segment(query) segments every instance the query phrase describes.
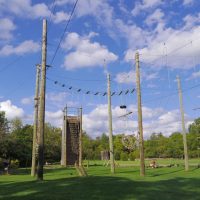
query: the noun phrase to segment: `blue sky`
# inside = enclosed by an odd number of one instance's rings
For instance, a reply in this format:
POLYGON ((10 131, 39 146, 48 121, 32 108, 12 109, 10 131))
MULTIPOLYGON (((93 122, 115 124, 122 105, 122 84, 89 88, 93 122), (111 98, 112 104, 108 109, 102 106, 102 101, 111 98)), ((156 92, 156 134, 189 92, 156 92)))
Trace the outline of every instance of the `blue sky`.
MULTIPOLYGON (((200 105, 199 85, 200 69, 200 2, 196 0, 173 0, 169 1, 159 0, 79 0, 76 7, 74 14, 54 60, 52 61, 55 51, 70 15, 75 0, 48 0, 44 1, 34 0, 0 0, 0 100, 1 110, 5 110, 8 118, 21 117, 25 123, 32 123, 33 115, 33 104, 35 81, 36 64, 41 62, 41 47, 42 19, 46 17, 48 24, 48 40, 47 63, 52 65, 47 74, 46 117, 46 121, 60 127, 62 123, 62 109, 66 105, 78 107, 82 105, 84 113, 83 124, 84 129, 93 137, 107 131, 107 97, 101 94, 106 90, 106 73, 110 72, 112 81, 112 91, 121 92, 135 88, 135 51, 139 52, 140 56, 142 95, 144 124, 144 134, 146 138, 153 132, 162 132, 166 135, 181 129, 176 77, 180 76, 182 83, 186 121, 187 126, 193 119, 198 117, 200 110, 192 110, 200 105), (95 97, 94 92, 102 92, 95 97), (92 94, 86 95, 87 90, 92 94), (58 85, 53 82, 58 81, 58 85), (65 87, 60 86, 65 83, 65 87), (80 88, 81 92, 76 91, 80 88), (67 89, 72 86, 71 90, 67 89)), ((123 133, 129 134, 137 132, 137 108, 136 93, 124 95, 114 95, 112 99, 113 105, 113 124, 114 134, 123 133), (126 112, 118 107, 126 103, 127 111, 134 111, 127 119, 118 117, 126 112)))

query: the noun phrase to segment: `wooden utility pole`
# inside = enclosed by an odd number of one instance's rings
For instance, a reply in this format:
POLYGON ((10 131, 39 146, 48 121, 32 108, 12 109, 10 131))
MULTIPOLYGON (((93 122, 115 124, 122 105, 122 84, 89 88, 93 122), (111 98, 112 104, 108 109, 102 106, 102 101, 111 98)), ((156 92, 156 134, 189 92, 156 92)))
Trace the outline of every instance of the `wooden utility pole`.
POLYGON ((140 79, 140 73, 139 58, 139 54, 137 51, 135 55, 136 71, 136 77, 137 93, 138 110, 138 121, 139 135, 139 139, 140 155, 140 174, 141 176, 145 176, 145 166, 144 149, 143 133, 143 129, 142 112, 141 96, 140 79))
POLYGON ((62 133, 61 138, 61 164, 60 162, 61 166, 63 166, 63 162, 64 156, 63 155, 64 151, 63 153, 64 147, 64 109, 63 111, 63 121, 62 130, 61 135, 62 133))
POLYGON ((111 169, 111 173, 115 173, 114 157, 113 139, 112 121, 112 117, 111 102, 111 92, 110 79, 110 75, 108 72, 107 77, 107 83, 108 81, 107 85, 108 83, 107 87, 108 103, 108 109, 109 125, 109 140, 110 156, 110 161, 111 169))
POLYGON ((63 158, 62 163, 63 161, 62 165, 66 167, 67 165, 67 105, 64 109, 63 114, 63 133, 62 144, 62 148, 63 158))
POLYGON ((34 107, 34 125, 33 136, 32 153, 32 161, 31 176, 35 176, 36 170, 36 165, 37 147, 38 143, 37 145, 38 129, 38 115, 39 99, 39 93, 40 77, 40 70, 41 72, 40 68, 41 66, 42 65, 38 64, 36 66, 36 85, 35 90, 34 107))
POLYGON ((189 170, 188 157, 187 139, 186 135, 185 120, 184 116, 183 101, 182 95, 181 82, 179 76, 177 76, 178 90, 179 94, 180 110, 182 122, 183 141, 184 149, 184 155, 185 167, 185 171, 188 171, 189 170))
POLYGON ((42 75, 41 73, 42 78, 41 79, 40 92, 39 115, 38 134, 38 160, 37 179, 39 180, 43 180, 43 173, 44 155, 44 137, 45 119, 45 102, 46 84, 46 61, 47 43, 47 22, 45 18, 43 21, 43 25, 42 44, 42 62, 41 69, 42 75))
POLYGON ((79 111, 80 111, 79 114, 80 121, 80 125, 79 140, 79 166, 82 166, 82 106, 79 111))
POLYGON ((61 160, 61 164, 62 166, 66 166, 67 165, 66 162, 66 121, 67 107, 65 107, 63 111, 63 122, 62 137, 62 145, 61 160))

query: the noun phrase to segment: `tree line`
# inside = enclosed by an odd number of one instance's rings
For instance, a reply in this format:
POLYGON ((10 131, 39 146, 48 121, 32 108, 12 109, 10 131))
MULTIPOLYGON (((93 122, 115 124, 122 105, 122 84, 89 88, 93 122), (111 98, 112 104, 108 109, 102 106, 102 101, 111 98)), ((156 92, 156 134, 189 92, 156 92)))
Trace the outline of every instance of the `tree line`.
MULTIPOLYGON (((0 160, 6 159, 19 161, 19 165, 22 167, 26 167, 31 165, 32 155, 32 146, 33 130, 33 126, 28 124, 23 124, 21 119, 17 118, 10 121, 7 120, 4 112, 0 112, 0 160)), ((51 162, 55 162, 60 160, 61 148, 61 129, 53 126, 51 124, 47 123, 45 125, 45 148, 44 155, 47 161, 51 162)), ((0 161, 0 168, 2 164, 0 161)))
MULTIPOLYGON (((23 124, 21 119, 17 118, 10 121, 7 120, 4 112, 0 112, 0 161, 3 159, 15 160, 19 161, 19 165, 23 167, 30 166, 31 164, 32 148, 33 126, 28 124, 23 124)), ((144 141, 145 153, 145 158, 183 158, 183 143, 182 134, 178 132, 174 132, 168 137, 161 133, 152 133, 150 137, 144 141)), ((60 162, 61 156, 61 129, 53 126, 47 122, 45 125, 45 149, 44 153, 45 161, 52 163, 56 162, 60 162)), ((91 137, 84 131, 82 140, 83 142, 83 159, 92 160, 101 159, 101 151, 109 150, 109 140, 108 136, 104 132, 101 136, 94 138, 91 137)), ((124 134, 119 134, 114 136, 113 135, 114 151, 115 160, 133 160, 139 157, 139 151, 137 141, 133 136, 134 144, 134 148, 129 148, 123 143, 124 134)), ((199 157, 200 153, 200 118, 197 118, 190 126, 187 135, 188 151, 190 158, 194 158, 199 157)), ((0 164, 1 167, 1 161, 0 164)))

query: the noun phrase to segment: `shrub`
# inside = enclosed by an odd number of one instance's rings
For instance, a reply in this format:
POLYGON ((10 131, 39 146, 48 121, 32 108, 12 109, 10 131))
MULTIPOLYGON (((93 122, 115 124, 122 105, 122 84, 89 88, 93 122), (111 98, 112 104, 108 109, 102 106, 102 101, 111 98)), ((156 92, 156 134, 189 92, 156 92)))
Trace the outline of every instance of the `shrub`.
POLYGON ((132 151, 129 155, 129 159, 132 161, 134 161, 136 158, 134 151, 133 153, 132 151))
POLYGON ((115 160, 120 160, 120 153, 121 152, 117 151, 114 153, 115 155, 114 154, 115 160))
POLYGON ((121 160, 126 161, 128 160, 128 154, 123 152, 121 152, 120 157, 121 160))
POLYGON ((0 158, 0 170, 3 170, 4 168, 3 160, 4 159, 0 158))
POLYGON ((19 166, 19 160, 11 160, 10 167, 10 168, 15 169, 17 169, 19 166))

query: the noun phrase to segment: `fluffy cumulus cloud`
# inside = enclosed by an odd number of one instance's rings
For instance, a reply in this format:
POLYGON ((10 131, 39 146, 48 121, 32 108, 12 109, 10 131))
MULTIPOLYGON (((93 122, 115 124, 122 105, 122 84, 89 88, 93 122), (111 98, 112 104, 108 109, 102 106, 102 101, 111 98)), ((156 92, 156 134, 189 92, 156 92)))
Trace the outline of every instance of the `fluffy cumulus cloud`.
MULTIPOLYGON (((119 83, 124 83, 128 84, 131 83, 135 84, 136 82, 136 75, 135 71, 131 70, 133 71, 126 72, 122 72, 117 74, 115 78, 115 81, 119 83)), ((146 71, 141 71, 141 81, 147 80, 146 81, 152 80, 158 78, 158 73, 156 72, 150 73, 144 72, 146 71)))
POLYGON ((12 38, 13 37, 12 32, 12 31, 16 29, 16 27, 11 19, 7 18, 0 18, 0 40, 8 40, 12 38))
POLYGON ((65 92, 53 93, 55 92, 50 92, 46 94, 46 97, 47 101, 58 103, 61 103, 66 100, 66 98, 68 94, 65 92))
POLYGON ((58 11, 60 12, 57 12, 52 16, 53 20, 53 22, 57 24, 61 22, 66 21, 69 19, 69 14, 63 11, 58 11))
MULTIPOLYGON (((80 0, 82 1, 78 1, 78 4, 76 8, 76 12, 75 13, 76 17, 81 17, 87 15, 91 15, 97 19, 98 23, 99 23, 104 26, 112 26, 113 16, 113 9, 109 4, 107 0, 80 0)), ((62 6, 66 4, 74 4, 74 1, 72 0, 57 0, 56 3, 58 6, 62 6)))
MULTIPOLYGON (((152 132, 157 133, 161 132, 165 135, 169 135, 176 131, 181 131, 180 114, 178 110, 167 111, 162 108, 157 108, 153 109, 143 106, 143 115, 144 137, 146 138, 150 136, 152 132)), ((100 104, 93 110, 89 113, 83 116, 83 127, 86 132, 93 137, 99 136, 103 132, 108 133, 108 122, 107 105, 100 104)), ((134 115, 131 115, 126 119, 120 116, 124 115, 127 112, 117 107, 112 108, 113 115, 113 130, 114 134, 124 133, 127 134, 137 134, 138 129, 137 114, 137 109, 135 105, 129 105, 127 111, 132 111, 134 115)), ((186 117, 187 124, 191 123, 188 117, 186 117)))
POLYGON ((40 46, 39 43, 37 43, 31 40, 28 40, 23 42, 17 46, 10 45, 6 45, 1 49, 0 50, 0 55, 3 56, 8 56, 13 54, 18 55, 22 55, 28 53, 34 53, 39 51, 40 50, 40 46))
MULTIPOLYGON (((143 107, 143 119, 144 137, 147 138, 153 133, 158 133, 162 132, 165 136, 169 136, 172 132, 181 131, 181 122, 179 110, 173 110, 167 111, 164 109, 159 107, 154 109, 144 106, 143 107)), ((126 110, 121 109, 118 107, 112 107, 113 125, 113 133, 114 135, 123 133, 128 135, 129 134, 133 134, 137 135, 138 131, 137 113, 137 109, 136 105, 129 105, 126 110), (131 111, 133 113, 127 117, 123 117, 126 113, 131 111)), ((103 133, 108 133, 108 113, 107 104, 99 104, 92 110, 88 113, 83 115, 83 128, 91 137, 95 137, 99 136, 103 133)), ((50 111, 46 111, 46 122, 50 122, 54 126, 62 127, 62 120, 63 114, 62 110, 59 110, 55 112, 50 111)), ((186 114, 186 127, 188 127, 192 122, 186 114)))
POLYGON ((163 3, 163 1, 161 0, 144 0, 140 1, 136 1, 134 9, 132 11, 133 16, 139 15, 138 14, 142 11, 148 11, 148 10, 156 7, 163 3))
MULTIPOLYGON (((117 30, 120 34, 118 35, 126 39, 129 46, 135 49, 140 48, 146 45, 150 42, 152 38, 151 34, 147 31, 140 27, 135 24, 130 24, 130 25, 125 23, 120 19, 115 19, 115 21, 114 22, 117 30)), ((129 59, 133 60, 134 58, 134 54, 132 58, 129 59)))
POLYGON ((75 107, 79 105, 77 101, 70 101, 69 98, 70 97, 69 93, 65 92, 48 92, 46 95, 46 100, 47 108, 51 109, 53 107, 60 108, 58 109, 63 109, 65 105, 69 106, 70 107, 75 107))
POLYGON ((185 29, 189 29, 192 28, 200 23, 200 13, 199 13, 195 15, 186 15, 183 19, 184 23, 185 21, 185 26, 184 27, 185 29))
POLYGON ((35 97, 26 97, 21 99, 21 104, 26 105, 28 105, 33 104, 34 98, 35 97))
POLYGON ((32 4, 34 3, 30 0, 8 0, 10 1, 5 0, 1 0, 0 8, 0 12, 3 13, 9 13, 23 18, 25 17, 30 19, 45 18, 51 18, 52 21, 57 24, 63 21, 66 21, 69 17, 68 13, 65 12, 61 10, 54 13, 52 13, 51 9, 48 5, 44 3, 42 3, 32 4))
MULTIPOLYGON (((144 39, 143 44, 138 42, 138 50, 141 56, 140 57, 141 60, 146 63, 152 63, 153 67, 161 67, 166 66, 172 68, 172 69, 177 68, 188 69, 194 67, 193 61, 194 57, 198 57, 198 53, 200 50, 200 43, 199 36, 200 26, 194 26, 187 29, 185 25, 181 30, 177 30, 170 28, 164 28, 162 25, 162 29, 160 26, 156 33, 152 33, 150 37, 146 32, 146 40, 144 39)), ((133 60, 136 51, 131 48, 125 52, 125 60, 129 63, 131 59, 133 60)), ((198 64, 200 61, 198 58, 195 64, 198 64)))
POLYGON ((63 112, 62 110, 58 110, 57 112, 46 111, 45 114, 45 121, 51 123, 53 125, 61 128, 62 126, 63 121, 62 123, 63 112))
POLYGON ((24 117, 24 111, 23 109, 16 106, 12 104, 13 103, 9 100, 1 102, 0 103, 0 111, 4 111, 6 114, 6 116, 9 120, 13 119, 17 117, 22 118, 24 117))
POLYGON ((155 11, 146 18, 145 23, 150 26, 154 24, 161 23, 163 20, 164 14, 162 10, 160 9, 156 9, 155 11))
POLYGON ((47 5, 43 3, 39 3, 39 4, 32 5, 32 1, 30 0, 8 0, 10 1, 5 0, 1 0, 0 10, 2 13, 9 12, 18 16, 22 17, 31 18, 46 17, 50 15, 50 12, 47 5))
MULTIPOLYGON (((97 20, 97 22, 103 21, 102 25, 106 26, 106 30, 111 37, 117 36, 117 38, 122 37, 126 39, 129 47, 126 51, 125 60, 129 61, 134 59, 135 49, 139 50, 142 55, 141 58, 144 62, 149 63, 155 62, 155 67, 161 66, 163 62, 162 58, 169 54, 165 60, 165 66, 167 65, 172 68, 182 68, 187 69, 192 67, 192 56, 198 57, 198 53, 200 50, 200 40, 197 41, 200 29, 199 26, 199 14, 185 16, 183 19, 181 28, 171 27, 167 21, 165 10, 162 10, 162 7, 166 2, 162 0, 136 0, 132 13, 135 17, 142 12, 146 12, 146 19, 139 25, 130 20, 126 22, 121 19, 116 17, 117 16, 113 7, 106 1, 100 1, 84 0, 79 2, 77 9, 76 16, 79 17, 87 15, 93 15, 97 20), (185 45, 189 43, 188 48, 176 49, 185 45), (193 44, 190 45, 190 41, 194 41, 193 44), (149 28, 145 29, 146 24, 149 28)), ((58 0, 57 5, 73 4, 73 0, 58 0)), ((193 0, 182 0, 183 5, 188 5, 194 2, 193 0)), ((70 59, 74 60, 75 54, 71 54, 70 59)), ((78 54, 85 61, 85 56, 78 54)), ((197 65, 200 61, 200 60, 197 60, 197 65)))
POLYGON ((66 50, 68 52, 66 56, 65 55, 64 67, 67 69, 75 69, 79 68, 90 67, 103 66, 104 60, 108 63, 112 62, 117 60, 118 56, 108 50, 107 47, 97 42, 93 42, 91 39, 97 34, 95 33, 91 33, 87 36, 81 36, 73 31, 73 33, 69 33, 65 39, 65 40, 62 45, 62 48, 66 50))
POLYGON ((55 3, 56 5, 61 6, 62 6, 69 3, 71 4, 75 2, 72 0, 56 0, 55 3))
POLYGON ((194 1, 195 0, 183 0, 183 5, 191 5, 194 1))

